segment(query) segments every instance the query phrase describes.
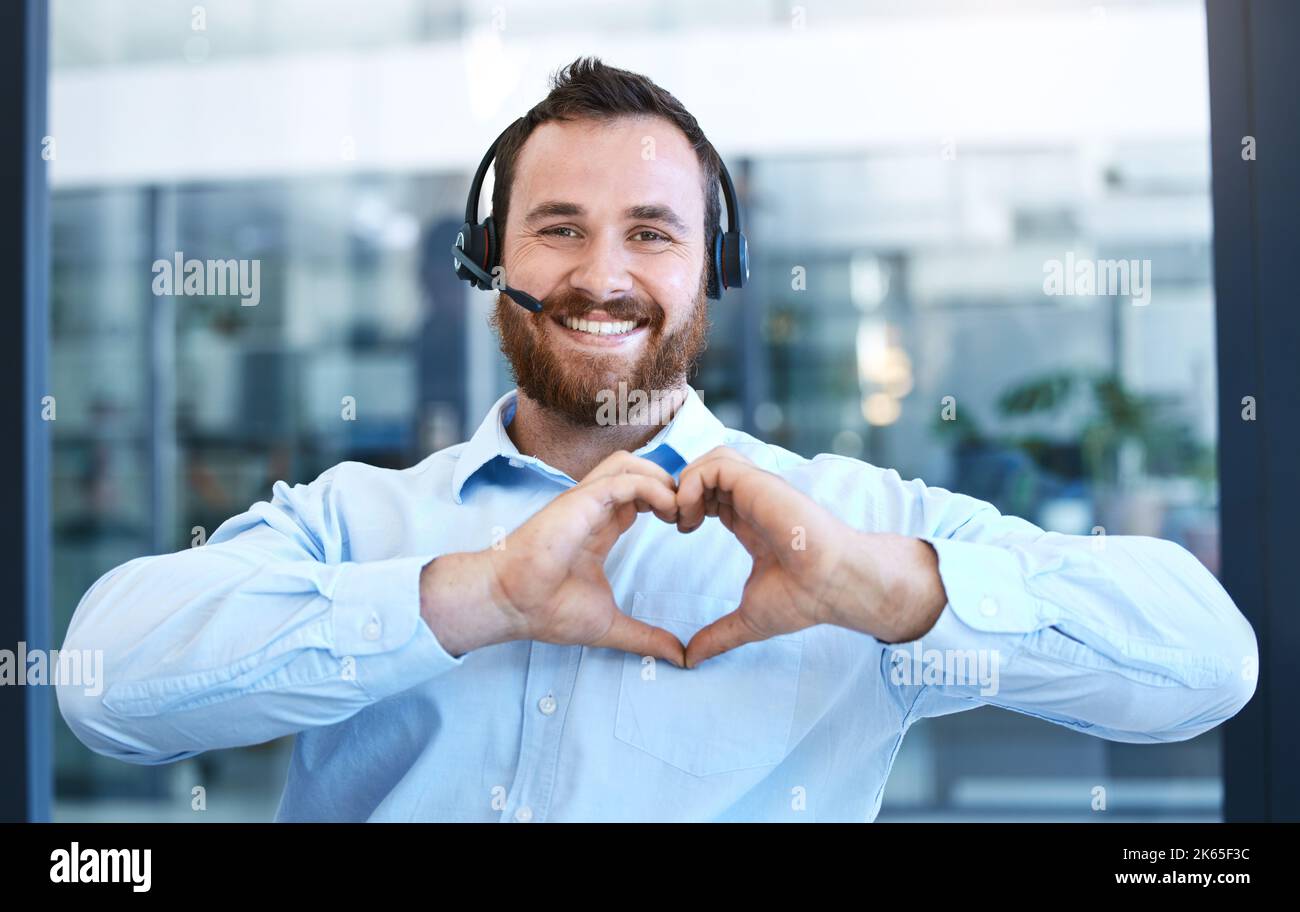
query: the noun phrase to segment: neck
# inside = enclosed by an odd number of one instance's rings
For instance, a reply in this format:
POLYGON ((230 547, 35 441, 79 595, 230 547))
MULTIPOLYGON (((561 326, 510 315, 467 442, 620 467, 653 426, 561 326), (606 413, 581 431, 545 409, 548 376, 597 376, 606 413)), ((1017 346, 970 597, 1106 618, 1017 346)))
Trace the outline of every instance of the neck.
POLYGON ((634 451, 654 437, 672 418, 684 403, 687 392, 684 381, 677 389, 678 396, 665 397, 659 424, 638 425, 580 426, 549 410, 525 394, 521 389, 518 393, 514 415, 506 431, 520 453, 534 457, 580 481, 603 460, 618 450, 634 451))

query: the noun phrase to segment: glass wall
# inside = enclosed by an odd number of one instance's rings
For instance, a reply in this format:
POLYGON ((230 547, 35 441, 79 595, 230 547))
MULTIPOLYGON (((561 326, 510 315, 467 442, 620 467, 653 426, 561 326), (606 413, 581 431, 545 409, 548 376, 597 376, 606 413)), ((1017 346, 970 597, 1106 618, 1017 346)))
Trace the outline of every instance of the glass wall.
MULTIPOLYGON (((77 128, 106 115, 144 118, 138 147, 59 148, 74 179, 54 182, 51 370, 59 408, 53 449, 54 641, 61 641, 78 599, 103 572, 133 557, 199 545, 224 519, 269 496, 273 481, 305 482, 344 458, 401 467, 468 436, 509 379, 485 320, 490 298, 453 279, 446 252, 462 219, 464 193, 481 149, 456 139, 436 117, 437 81, 423 78, 493 18, 495 7, 439 2, 343 3, 205 3, 206 29, 193 28, 194 4, 124 4, 138 14, 105 17, 104 6, 62 0, 53 4, 54 120, 77 128), (365 155, 386 142, 390 122, 355 113, 359 163, 328 167, 313 149, 258 148, 265 162, 250 164, 244 143, 167 158, 150 144, 170 145, 147 100, 171 81, 193 80, 194 105, 257 83, 264 62, 322 53, 365 85, 371 62, 407 48, 416 79, 366 88, 367 104, 409 121, 435 120, 423 157, 402 148, 378 163, 365 155), (258 263, 261 294, 253 305, 232 294, 155 294, 156 263, 177 257, 258 263), (118 80, 133 91, 106 112, 94 109, 94 82, 118 80)), ((806 455, 837 451, 989 501, 1048 529, 1079 534, 1151 534, 1178 541, 1218 572, 1214 342, 1207 134, 1199 116, 1142 135, 1038 129, 1032 112, 1019 127, 899 142, 862 127, 848 142, 816 91, 789 121, 794 143, 740 130, 726 84, 707 68, 630 65, 660 79, 695 109, 727 160, 745 201, 753 269, 750 286, 713 304, 713 336, 694 384, 721 420, 806 455), (1098 266, 1104 293, 1052 277, 1079 275, 1080 263, 1098 266), (1132 271, 1112 289, 1104 280, 1122 260, 1132 271)), ((912 726, 887 786, 880 819, 1091 819, 1092 789, 1106 787, 1114 819, 1219 819, 1222 794, 1218 731, 1167 746, 1110 743, 1011 712, 983 707, 912 726)), ((272 818, 292 741, 212 753, 164 767, 129 766, 88 752, 56 718, 56 820, 193 820, 191 788, 206 785, 209 821, 272 818)), ((619 65, 708 36, 717 23, 686 3, 627 9, 576 2, 506 12, 516 47, 547 53, 547 71, 585 52, 619 65), (566 10, 600 31, 556 50, 566 10)), ((904 24, 943 45, 968 33, 959 2, 807 4, 808 21, 868 35, 904 24)), ((1204 29, 1199 0, 1156 0, 1104 7, 1109 24, 1169 71, 1163 14, 1204 29)), ((1050 15, 1077 15, 1079 28, 1096 28, 1095 3, 987 3, 1014 31, 1050 15)), ((1071 63, 1091 109, 1108 108, 1121 126, 1128 98, 1105 94, 1110 62, 1085 58, 1071 63)), ((744 4, 748 48, 791 34, 790 10, 744 4)), ((291 111, 268 83, 265 98, 239 95, 239 110, 266 132, 291 111)), ((540 78, 489 117, 491 134, 546 91, 540 78)), ((1203 77, 1176 81, 1173 108, 1208 106, 1203 77)), ((901 109, 926 97, 927 87, 906 79, 888 87, 901 109)), ((79 136, 129 142, 106 123, 79 136)))
MULTIPOLYGON (((989 501, 1048 530, 1074 534, 1142 534, 1177 540, 1217 572, 1218 552, 1214 349, 1208 156, 1204 142, 1013 151, 990 148, 938 150, 938 154, 844 156, 756 161, 751 189, 761 215, 753 232, 764 253, 758 283, 745 305, 762 308, 762 358, 770 397, 755 411, 759 435, 802 453, 838 452, 989 501), (1121 261, 1139 261, 1124 292, 1055 294, 1049 282, 1057 265, 1121 261)), ((923 722, 909 731, 886 791, 880 819, 1093 819, 1092 788, 1102 785, 1128 816, 1217 819, 1221 800, 1218 730, 1184 743, 1154 746, 1111 743, 1000 709, 982 708, 923 722)))
MULTIPOLYGON (((409 177, 379 176, 60 192, 54 195, 52 371, 59 411, 54 443, 53 516, 56 639, 61 641, 79 598, 102 573, 136 556, 200 545, 225 519, 268 497, 275 480, 306 481, 343 459, 400 467, 461 439, 467 425, 465 381, 466 321, 463 290, 436 274, 460 222, 450 199, 465 186, 467 175, 409 177), (235 294, 155 295, 156 262, 183 260, 233 259, 259 263, 259 298, 254 304, 235 294)), ((165 767, 137 767, 99 757, 82 746, 58 720, 56 816, 67 819, 155 817, 188 819, 191 784, 201 782, 224 801, 211 805, 207 819, 268 819, 275 811, 291 741, 210 754, 165 767)))

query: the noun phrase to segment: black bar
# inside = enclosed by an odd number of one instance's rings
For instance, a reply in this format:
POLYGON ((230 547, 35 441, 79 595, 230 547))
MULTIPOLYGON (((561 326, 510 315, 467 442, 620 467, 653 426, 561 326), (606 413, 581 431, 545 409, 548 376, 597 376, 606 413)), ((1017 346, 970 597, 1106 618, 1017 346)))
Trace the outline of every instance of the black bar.
MULTIPOLYGON (((98 824, 0 828, 7 849, 0 857, 0 881, 24 897, 74 892, 94 902, 144 892, 188 902, 199 888, 209 902, 246 901, 253 892, 277 900, 374 901, 375 891, 401 884, 431 892, 446 880, 445 869, 470 884, 521 881, 536 869, 533 855, 557 854, 567 858, 599 853, 616 842, 624 855, 651 856, 669 840, 674 847, 706 859, 722 838, 734 855, 779 858, 794 870, 863 871, 868 885, 886 885, 924 908, 969 906, 992 895, 1069 896, 1118 891, 1142 900, 1180 901, 1193 893, 1227 903, 1248 898, 1242 891, 1269 887, 1274 896, 1287 882, 1291 835, 1285 828, 1256 824, 1137 824, 1118 826, 1083 824, 962 824, 937 829, 931 824, 824 824, 813 828, 756 824, 629 824, 480 824, 189 824, 143 825, 98 824), (106 850, 134 850, 130 863, 83 865, 106 850), (71 880, 73 858, 82 861, 76 882, 71 880)), ((709 899, 768 898, 780 877, 745 871, 723 878, 701 878, 693 893, 709 899)), ((595 895, 629 890, 626 867, 589 864, 582 874, 582 887, 595 895)), ((663 895, 676 886, 666 881, 653 888, 663 895)))
MULTIPOLYGON (((4 411, 7 428, 0 443, 0 469, 6 482, 0 495, 0 568, 5 598, 0 603, 0 648, 17 652, 20 641, 30 650, 50 648, 48 595, 49 526, 48 515, 48 423, 41 420, 43 396, 50 394, 46 381, 48 250, 48 198, 43 139, 46 135, 47 7, 45 0, 18 0, 0 5, 0 83, 7 87, 0 95, 0 174, 4 203, 0 213, 0 271, 17 295, 11 307, 20 325, 0 334, 0 388, 19 399, 4 411)), ((49 816, 52 744, 51 688, 42 686, 2 686, 0 698, 0 821, 48 820, 49 816)))
POLYGON ((1300 536, 1293 522, 1300 500, 1296 484, 1300 442, 1300 314, 1293 282, 1300 255, 1295 213, 1300 210, 1300 120, 1295 113, 1294 87, 1300 83, 1300 5, 1291 0, 1207 0, 1210 89, 1218 355, 1222 582, 1256 630, 1261 650, 1256 697, 1224 729, 1225 820, 1300 820, 1300 789, 1293 770, 1300 743, 1294 724, 1300 719, 1300 701, 1288 673, 1300 640, 1300 617, 1292 593, 1292 573, 1300 536), (1243 397, 1254 397, 1256 420, 1243 420, 1243 397), (1246 136, 1254 139, 1254 160, 1242 157, 1246 136))

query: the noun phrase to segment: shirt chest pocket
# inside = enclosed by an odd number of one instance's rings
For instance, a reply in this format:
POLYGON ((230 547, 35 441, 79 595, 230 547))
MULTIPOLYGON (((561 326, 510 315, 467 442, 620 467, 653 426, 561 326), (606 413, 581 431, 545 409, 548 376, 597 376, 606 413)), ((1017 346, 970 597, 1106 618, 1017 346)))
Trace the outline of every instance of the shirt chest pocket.
MULTIPOLYGON (((704 776, 776 764, 785 756, 794 718, 803 645, 803 631, 745 645, 711 658, 694 669, 680 669, 667 662, 629 654, 624 656, 614 734, 616 738, 692 775, 704 776)), ((690 593, 635 592, 630 615, 674 633, 685 645, 699 629, 735 609, 739 603, 690 593)))

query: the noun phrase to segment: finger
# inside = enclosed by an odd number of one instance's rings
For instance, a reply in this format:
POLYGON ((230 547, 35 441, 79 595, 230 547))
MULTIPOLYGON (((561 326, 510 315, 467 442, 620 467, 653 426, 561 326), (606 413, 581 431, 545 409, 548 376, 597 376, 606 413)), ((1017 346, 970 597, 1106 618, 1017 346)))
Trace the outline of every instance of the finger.
POLYGON ((738 608, 696 632, 686 647, 686 668, 695 668, 702 662, 724 652, 766 638, 745 622, 742 610, 738 608))
MULTIPOLYGON (((734 534, 736 533, 737 523, 734 510, 730 504, 713 502, 713 515, 717 515, 719 519, 726 528, 734 534)), ((747 544, 745 541, 741 544, 747 544)))
MULTIPOLYGON (((677 484, 673 476, 660 466, 648 460, 634 456, 626 451, 618 451, 605 459, 579 483, 578 488, 623 474, 630 474, 646 476, 659 482, 675 493, 677 484)), ((673 523, 676 518, 676 511, 666 512, 642 500, 637 500, 637 512, 646 512, 653 509, 658 517, 663 521, 673 523)))
POLYGON ((701 524, 706 516, 717 515, 717 504, 719 500, 731 503, 730 492, 745 473, 758 470, 749 460, 742 461, 724 453, 716 456, 707 456, 683 469, 677 486, 678 526, 680 532, 691 532, 701 524))
POLYGON ((639 513, 643 504, 647 510, 653 510, 662 521, 672 523, 677 521, 676 491, 658 478, 632 472, 601 478, 586 488, 607 508, 627 504, 633 505, 639 513))
POLYGON ((685 663, 685 648, 677 637, 666 630, 647 624, 617 610, 614 622, 603 638, 590 645, 617 649, 641 656, 651 655, 665 660, 682 669, 685 663))
POLYGON ((644 512, 639 505, 644 502, 638 499, 637 501, 638 507, 631 504, 621 504, 616 510, 616 519, 620 536, 628 530, 634 523, 639 512, 644 512))
POLYGON ((621 450, 611 454, 594 468, 581 480, 580 484, 627 472, 631 472, 656 478, 676 490, 676 481, 667 471, 657 464, 645 458, 636 456, 625 450, 621 450))
POLYGON ((708 483, 703 471, 704 467, 702 463, 693 463, 682 470, 677 488, 678 526, 679 532, 688 533, 701 525, 706 514, 706 502, 708 483))

